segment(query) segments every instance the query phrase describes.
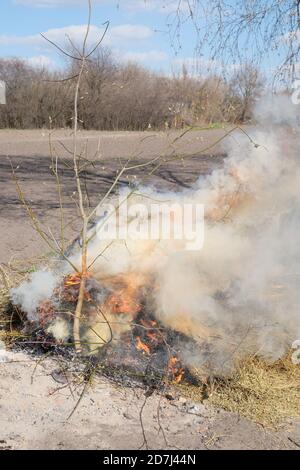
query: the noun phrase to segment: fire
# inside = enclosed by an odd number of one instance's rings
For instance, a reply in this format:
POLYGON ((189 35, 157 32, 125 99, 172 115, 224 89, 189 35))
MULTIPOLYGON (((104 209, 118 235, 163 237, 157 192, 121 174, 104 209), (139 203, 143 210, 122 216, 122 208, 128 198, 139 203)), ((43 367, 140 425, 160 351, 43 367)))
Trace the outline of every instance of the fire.
POLYGON ((159 341, 159 339, 158 339, 156 334, 151 332, 147 332, 147 337, 154 343, 158 343, 159 341))
POLYGON ((106 305, 112 313, 119 314, 123 313, 133 315, 135 316, 141 309, 141 305, 130 295, 132 294, 125 289, 119 292, 113 293, 109 298, 106 303, 106 305))
POLYGON ((71 274, 65 278, 64 283, 64 284, 66 287, 70 286, 79 285, 81 281, 81 273, 77 272, 72 274, 71 274))
POLYGON ((150 348, 144 343, 142 341, 139 335, 138 337, 137 335, 136 340, 136 348, 141 351, 148 355, 150 355, 150 348))
POLYGON ((127 314, 135 318, 140 311, 142 307, 138 300, 141 286, 144 285, 144 279, 140 276, 138 276, 134 273, 126 273, 126 275, 121 275, 99 280, 101 283, 113 291, 113 294, 109 297, 105 303, 106 309, 115 314, 127 314))
POLYGON ((168 370, 172 377, 174 382, 176 383, 180 383, 184 375, 184 369, 182 368, 180 360, 176 357, 174 356, 170 358, 168 364, 168 370))
POLYGON ((41 302, 39 306, 39 311, 40 323, 43 327, 44 326, 55 317, 56 313, 55 308, 51 300, 46 300, 42 302, 41 302))
MULTIPOLYGON (((63 300, 74 303, 77 301, 79 293, 79 288, 81 281, 82 274, 78 272, 75 272, 65 277, 63 283, 61 290, 61 295, 63 299, 63 300)), ((91 302, 91 297, 88 291, 86 289, 84 293, 84 298, 87 302, 91 302)), ((90 274, 85 275, 89 278, 90 274)))
POLYGON ((146 336, 151 342, 154 346, 157 346, 162 343, 162 336, 159 331, 158 329, 158 325, 156 321, 148 319, 141 319, 140 323, 146 330, 146 336))
MULTIPOLYGON (((132 323, 132 327, 138 329, 134 335, 134 340, 135 348, 145 356, 150 356, 158 351, 161 347, 165 348, 166 346, 163 332, 159 324, 153 317, 142 315, 141 319, 139 315, 142 310, 142 305, 139 301, 142 291, 142 287, 146 285, 146 279, 131 272, 116 276, 112 276, 104 279, 95 279, 108 289, 109 293, 101 306, 101 310, 105 311, 106 317, 110 319, 114 338, 119 337, 118 322, 114 323, 113 315, 118 315, 127 314, 129 318, 128 325, 132 323)), ((75 272, 64 278, 63 283, 59 292, 62 299, 71 302, 76 302, 78 295, 81 278, 81 273, 75 272)), ((184 375, 184 370, 179 359, 174 354, 168 360, 166 368, 166 373, 169 378, 176 383, 180 382, 184 375)), ((87 282, 85 294, 85 299, 88 303, 92 300, 91 295, 88 291, 88 282, 87 282)), ((90 273, 87 278, 92 278, 90 273)))

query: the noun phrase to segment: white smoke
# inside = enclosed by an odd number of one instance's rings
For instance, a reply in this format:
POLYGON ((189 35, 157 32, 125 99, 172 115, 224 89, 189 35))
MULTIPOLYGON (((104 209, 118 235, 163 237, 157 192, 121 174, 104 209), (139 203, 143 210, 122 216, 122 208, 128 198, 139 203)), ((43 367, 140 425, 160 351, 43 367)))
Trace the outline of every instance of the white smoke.
MULTIPOLYGON (((101 282, 105 277, 135 272, 142 279, 151 280, 153 287, 152 304, 156 317, 164 324, 188 335, 196 342, 182 342, 181 353, 189 364, 223 372, 233 364, 236 359, 246 354, 260 354, 266 358, 274 360, 283 355, 295 340, 300 339, 300 244, 298 238, 300 227, 300 195, 299 136, 297 132, 297 109, 286 96, 275 99, 266 99, 259 104, 257 114, 262 124, 247 131, 248 135, 238 131, 226 141, 226 150, 228 155, 222 168, 214 170, 211 175, 199 178, 193 188, 179 193, 159 193, 150 188, 140 188, 139 193, 129 197, 128 204, 142 203, 146 206, 162 200, 177 203, 204 204, 206 217, 204 246, 201 250, 185 251, 181 240, 134 240, 116 241, 111 244, 98 237, 94 229, 94 237, 89 247, 88 262, 95 278, 101 282)), ((42 299, 50 296, 55 282, 37 275, 32 278, 31 285, 22 286, 12 294, 32 319, 38 303, 42 299)), ((80 249, 74 248, 70 258, 73 263, 80 266, 80 249)))
POLYGON ((49 299, 52 297, 54 288, 57 286, 58 278, 54 272, 48 271, 37 271, 31 275, 30 279, 19 286, 11 290, 11 296, 13 303, 20 306, 24 312, 26 312, 29 320, 33 322, 38 320, 38 315, 37 310, 41 302, 49 299))

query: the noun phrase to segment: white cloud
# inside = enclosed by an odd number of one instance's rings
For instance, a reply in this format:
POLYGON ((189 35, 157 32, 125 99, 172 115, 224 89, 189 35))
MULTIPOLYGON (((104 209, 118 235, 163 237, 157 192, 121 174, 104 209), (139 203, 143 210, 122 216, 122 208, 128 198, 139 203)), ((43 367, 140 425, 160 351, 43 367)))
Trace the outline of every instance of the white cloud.
POLYGON ((83 3, 83 0, 13 0, 15 4, 17 4, 26 6, 39 7, 37 8, 44 7, 57 7, 73 5, 79 4, 83 3))
MULTIPOLYGON (((92 4, 110 4, 110 6, 115 6, 117 5, 124 9, 133 11, 140 10, 164 12, 164 13, 168 14, 176 11, 179 4, 179 0, 94 0, 92 4)), ((82 5, 87 4, 87 0, 14 0, 14 3, 26 6, 39 7, 59 7, 75 5, 82 5)), ((189 12, 189 0, 181 0, 180 7, 181 12, 189 12)))
MULTIPOLYGON (((118 44, 122 41, 143 40, 152 36, 153 32, 150 28, 142 25, 137 25, 125 24, 110 28, 103 42, 106 45, 118 44)), ((68 35, 75 44, 81 44, 86 34, 87 25, 73 25, 65 27, 49 29, 42 34, 55 43, 63 47, 68 41, 67 37, 68 35)), ((46 48, 46 41, 38 34, 26 36, 6 35, 0 35, 0 46, 26 45, 41 48, 46 48)), ((89 45, 91 46, 96 43, 103 34, 104 28, 92 25, 91 24, 89 38, 89 45)))
POLYGON ((150 38, 153 34, 153 30, 148 27, 141 25, 137 25, 125 24, 118 26, 112 27, 109 31, 108 36, 111 35, 114 40, 121 39, 126 39, 133 40, 137 39, 140 40, 150 38))
POLYGON ((37 43, 38 36, 29 36, 23 37, 25 36, 7 35, 0 35, 0 46, 10 46, 23 44, 28 45, 33 45, 37 43))
POLYGON ((168 55, 164 52, 155 50, 149 50, 151 51, 139 52, 128 52, 122 55, 121 59, 125 62, 132 62, 145 63, 149 64, 152 62, 159 62, 164 61, 168 59, 168 55))
POLYGON ((180 0, 182 1, 176 0, 119 0, 119 2, 125 9, 134 10, 132 11, 138 10, 159 11, 157 12, 169 14, 175 12, 179 9, 183 13, 190 12, 190 0, 180 0))

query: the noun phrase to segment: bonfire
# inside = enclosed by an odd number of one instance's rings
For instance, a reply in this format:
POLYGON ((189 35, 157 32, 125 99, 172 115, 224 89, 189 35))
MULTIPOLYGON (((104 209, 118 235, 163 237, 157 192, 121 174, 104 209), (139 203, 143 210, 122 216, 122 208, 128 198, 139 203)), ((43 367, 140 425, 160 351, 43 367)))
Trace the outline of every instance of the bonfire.
MULTIPOLYGON (((149 382, 200 386, 201 392, 217 379, 226 381, 222 391, 235 389, 245 375, 238 373, 249 358, 258 358, 258 364, 277 364, 288 359, 292 346, 300 337, 299 310, 299 247, 294 233, 300 227, 299 172, 296 156, 292 153, 282 158, 282 135, 269 133, 257 133, 256 139, 262 146, 244 136, 230 152, 223 167, 200 179, 194 187, 181 193, 163 193, 144 186, 138 191, 124 190, 119 199, 115 197, 110 200, 111 213, 105 207, 85 234, 89 243, 82 259, 82 243, 77 239, 54 265, 35 273, 30 280, 11 291, 13 303, 27 316, 26 331, 39 332, 39 340, 52 347, 67 345, 83 356, 99 362, 106 373, 140 378, 149 382), (164 238, 163 227, 171 227, 171 233, 177 233, 182 208, 189 204, 194 207, 200 203, 205 205, 205 241, 191 250, 186 248, 187 239, 175 237, 164 238), (146 234, 150 222, 151 233, 159 234, 156 238, 114 238, 107 241, 99 227, 111 228, 112 215, 118 215, 125 200, 130 218, 117 220, 117 229, 123 233, 124 225, 133 222, 146 234), (153 210, 153 201, 156 208, 171 202, 172 210, 168 213, 153 210), (146 212, 138 213, 137 208, 142 205, 146 212), (75 320, 80 322, 75 334, 75 320), (78 317, 78 303, 82 303, 78 317)), ((230 409, 234 407, 227 396, 214 393, 215 401, 230 409)), ((189 236, 201 217, 200 210, 188 223, 189 236)), ((299 371, 297 364, 292 364, 296 378, 299 371)))

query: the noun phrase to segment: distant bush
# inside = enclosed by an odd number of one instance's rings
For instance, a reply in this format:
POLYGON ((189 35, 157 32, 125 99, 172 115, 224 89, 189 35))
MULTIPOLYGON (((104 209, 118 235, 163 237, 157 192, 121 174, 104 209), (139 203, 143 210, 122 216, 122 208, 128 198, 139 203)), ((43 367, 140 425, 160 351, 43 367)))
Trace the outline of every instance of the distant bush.
MULTIPOLYGON (((108 49, 101 49, 89 63, 80 91, 80 119, 83 129, 122 130, 137 130, 169 128, 182 128, 188 125, 211 125, 215 123, 234 122, 244 122, 251 119, 252 105, 262 89, 262 82, 258 71, 249 65, 237 71, 229 82, 215 75, 196 78, 190 77, 184 68, 183 73, 177 76, 169 77, 154 73, 133 63, 123 64, 117 63, 108 49)), ((74 80, 63 80, 76 74, 78 63, 68 63, 63 71, 51 71, 44 68, 35 68, 20 59, 0 59, 0 79, 7 83, 7 105, 0 107, 0 128, 38 128, 49 127, 49 120, 53 127, 71 127, 72 105, 72 93, 74 89, 74 80)))

